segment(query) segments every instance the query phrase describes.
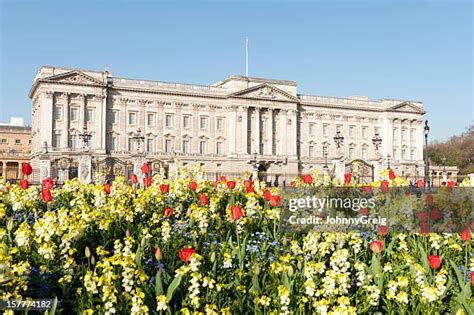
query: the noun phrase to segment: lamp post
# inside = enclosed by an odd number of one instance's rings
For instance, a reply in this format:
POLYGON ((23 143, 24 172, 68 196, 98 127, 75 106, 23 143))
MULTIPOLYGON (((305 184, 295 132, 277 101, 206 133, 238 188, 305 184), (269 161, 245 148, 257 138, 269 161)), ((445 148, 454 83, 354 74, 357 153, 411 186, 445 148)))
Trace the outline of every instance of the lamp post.
POLYGON ((81 139, 82 143, 82 149, 86 150, 87 152, 90 148, 89 147, 89 140, 90 140, 92 136, 90 132, 88 132, 86 123, 85 125, 84 123, 83 132, 79 134, 79 138, 81 139))
POLYGON ((329 169, 327 161, 328 156, 328 152, 327 151, 328 147, 326 146, 324 146, 323 149, 323 155, 325 162, 323 169, 326 171, 329 169))
POLYGON ((387 154, 387 169, 390 169, 390 158, 391 158, 390 154, 387 154))
POLYGON ((378 153, 380 145, 381 145, 382 141, 382 139, 378 133, 375 133, 374 137, 372 139, 372 143, 374 144, 376 153, 378 153))
POLYGON ((446 170, 446 156, 443 156, 442 160, 443 162, 443 180, 445 183, 446 184, 448 178, 446 170))
POLYGON ((339 149, 341 148, 339 147, 343 144, 344 138, 344 137, 341 133, 340 131, 337 131, 335 136, 333 137, 336 145, 338 150, 339 149))
POLYGON ((424 132, 425 144, 424 152, 425 166, 425 174, 424 179, 425 187, 425 191, 430 191, 431 189, 429 173, 429 169, 428 148, 427 149, 428 143, 428 137, 430 128, 428 125, 428 120, 425 120, 424 132))

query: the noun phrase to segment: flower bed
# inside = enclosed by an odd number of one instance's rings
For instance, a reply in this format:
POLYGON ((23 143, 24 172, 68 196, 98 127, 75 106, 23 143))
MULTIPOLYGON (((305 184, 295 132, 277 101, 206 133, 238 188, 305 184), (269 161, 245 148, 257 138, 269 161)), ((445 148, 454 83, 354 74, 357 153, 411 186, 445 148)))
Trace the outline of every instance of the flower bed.
MULTIPOLYGON (((120 178, 110 184, 81 184, 75 180, 68 181, 60 189, 47 182, 40 188, 25 184, 0 187, 0 237, 2 244, 0 255, 0 295, 2 299, 57 298, 56 312, 69 313, 102 314, 190 313, 199 312, 210 314, 252 313, 347 314, 383 312, 432 314, 447 312, 469 313, 474 309, 471 288, 474 282, 474 259, 469 228, 461 233, 444 234, 392 233, 380 228, 373 231, 338 233, 284 233, 279 229, 280 207, 280 194, 275 188, 267 189, 256 182, 223 179, 214 183, 201 180, 198 173, 183 169, 178 177, 172 180, 158 176, 144 182, 146 189, 136 189, 120 178)), ((400 178, 388 178, 372 185, 378 187, 389 186, 406 184, 400 178)), ((327 180, 316 184, 311 176, 295 181, 294 186, 328 184, 327 180)), ((419 200, 431 200, 424 195, 419 200)))

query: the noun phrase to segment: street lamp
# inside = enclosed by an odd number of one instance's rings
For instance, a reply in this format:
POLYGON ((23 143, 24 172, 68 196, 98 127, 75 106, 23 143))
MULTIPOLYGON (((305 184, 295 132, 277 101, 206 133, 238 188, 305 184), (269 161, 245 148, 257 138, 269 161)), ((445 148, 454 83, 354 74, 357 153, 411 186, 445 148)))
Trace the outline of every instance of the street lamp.
POLYGON ((387 154, 387 168, 390 169, 390 158, 391 158, 390 154, 387 154))
POLYGON ((424 152, 425 164, 425 175, 424 179, 425 185, 425 189, 426 191, 430 191, 430 185, 429 168, 428 149, 428 137, 430 128, 428 125, 428 120, 425 120, 424 132, 425 144, 424 152))
POLYGON ((373 136, 372 141, 375 147, 376 152, 378 152, 380 146, 382 142, 382 139, 378 133, 375 133, 374 138, 373 136))
POLYGON ((329 167, 328 166, 327 160, 328 156, 328 152, 327 151, 328 147, 326 146, 324 146, 323 149, 323 156, 325 161, 324 168, 323 166, 324 170, 326 170, 327 171, 329 167))
POLYGON ((338 132, 337 130, 335 137, 334 135, 334 140, 338 150, 339 148, 340 150, 340 146, 343 144, 344 138, 344 137, 339 130, 338 132))
POLYGON ((89 140, 90 140, 92 136, 90 132, 88 132, 87 127, 87 125, 84 125, 83 130, 83 132, 79 134, 79 138, 81 139, 82 143, 82 148, 86 150, 90 149, 89 148, 88 146, 89 144, 89 140))

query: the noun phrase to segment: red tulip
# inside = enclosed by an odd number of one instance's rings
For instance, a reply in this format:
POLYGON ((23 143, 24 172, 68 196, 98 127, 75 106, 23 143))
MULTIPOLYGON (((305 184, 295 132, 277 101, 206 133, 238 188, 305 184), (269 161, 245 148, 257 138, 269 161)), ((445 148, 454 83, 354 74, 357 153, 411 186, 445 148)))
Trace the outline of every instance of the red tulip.
POLYGON ((430 255, 428 258, 429 266, 433 269, 438 269, 441 265, 441 260, 439 256, 434 255, 430 255))
POLYGON ((263 193, 263 198, 268 201, 270 200, 271 196, 272 196, 270 191, 267 189, 265 189, 263 193))
POLYGON ((52 200, 52 196, 50 190, 51 189, 44 189, 42 190, 41 191, 42 198, 45 204, 46 203, 47 203, 51 201, 52 200))
POLYGON ((448 181, 447 184, 448 193, 449 191, 450 193, 455 186, 455 182, 453 181, 448 181))
POLYGON ((437 209, 435 208, 430 210, 430 217, 432 221, 438 221, 441 217, 441 212, 437 209))
POLYGON ((380 184, 380 188, 383 193, 387 193, 389 190, 389 184, 387 180, 382 180, 380 184))
POLYGON ((428 226, 427 222, 421 222, 419 223, 420 229, 420 231, 421 235, 425 236, 426 235, 430 232, 429 226, 428 226))
POLYGON ((387 234, 388 232, 388 227, 385 225, 379 225, 378 228, 378 234, 381 236, 383 236, 387 234))
POLYGON ((220 181, 225 182, 226 180, 226 176, 222 175, 220 178, 220 181))
POLYGON ((152 178, 150 177, 144 177, 143 180, 143 185, 146 187, 150 186, 152 181, 152 178))
POLYGON ((392 180, 396 178, 396 176, 393 170, 390 168, 389 171, 389 179, 392 180))
POLYGON ((188 187, 189 185, 189 189, 193 191, 195 191, 197 188, 197 183, 193 181, 190 181, 188 187))
POLYGON ((368 185, 365 185, 361 187, 362 191, 363 191, 368 194, 372 193, 372 187, 368 185))
POLYGON ((243 212, 241 208, 239 206, 235 205, 233 205, 230 210, 231 212, 231 218, 233 221, 237 221, 238 220, 243 216, 243 212))
POLYGON ((23 162, 22 165, 22 171, 23 175, 24 175, 28 176, 32 174, 32 168, 30 164, 31 163, 27 163, 23 162))
POLYGON ((166 218, 168 218, 172 215, 173 211, 173 209, 169 207, 168 207, 164 209, 164 214, 166 218))
POLYGON ((161 184, 159 187, 161 192, 164 193, 168 193, 169 191, 169 185, 165 184, 161 184))
POLYGON ((426 196, 425 201, 428 206, 432 206, 433 204, 433 196, 429 194, 429 195, 426 196))
POLYGON ((465 228, 461 229, 460 233, 460 237, 462 241, 469 241, 471 239, 471 235, 469 227, 463 227, 465 228))
POLYGON ((281 196, 276 195, 272 195, 269 201, 270 206, 274 207, 279 206, 281 198, 279 197, 281 196))
POLYGON ((46 177, 48 178, 43 179, 42 184, 44 189, 50 189, 52 188, 54 183, 52 179, 50 177, 46 177))
POLYGON ((382 241, 377 240, 370 242, 370 249, 375 253, 379 254, 382 250, 383 245, 382 241))
POLYGON ((138 182, 138 178, 136 174, 132 174, 130 178, 133 184, 137 184, 138 182))
POLYGON ((290 186, 294 188, 296 186, 296 182, 295 181, 291 181, 290 184, 290 186))
POLYGON ((359 210, 359 214, 362 216, 367 216, 368 214, 368 209, 366 208, 360 208, 359 210))
POLYGON ((196 251, 195 249, 191 248, 184 247, 184 248, 179 251, 179 257, 183 262, 188 263, 191 257, 196 251))
POLYGON ((244 183, 246 189, 246 193, 255 193, 254 187, 253 186, 253 182, 250 180, 246 180, 244 183))
POLYGON ((420 180, 417 180, 417 188, 423 188, 424 186, 424 181, 422 179, 418 179, 420 180))
POLYGON ((24 179, 23 179, 19 181, 19 186, 23 189, 27 189, 29 187, 29 183, 28 180, 24 179))
POLYGON ((419 222, 426 222, 427 220, 427 212, 425 211, 420 211, 416 213, 416 216, 419 222))
POLYGON ((104 186, 104 191, 106 195, 109 195, 111 191, 111 185, 109 183, 105 183, 104 186))
POLYGON ((344 185, 349 185, 349 184, 351 181, 352 176, 351 173, 345 173, 344 176, 344 185))
POLYGON ((470 278, 471 286, 474 287, 474 271, 471 271, 470 276, 470 278))
POLYGON ((147 174, 149 173, 149 167, 148 163, 143 163, 141 167, 141 169, 142 173, 147 174))
POLYGON ((207 194, 201 193, 199 197, 199 201, 202 206, 207 205, 208 203, 208 199, 206 195, 207 194))
POLYGON ((160 247, 155 247, 153 250, 153 254, 156 260, 159 261, 162 259, 162 255, 160 247))
POLYGON ((254 186, 253 185, 253 184, 252 180, 245 180, 244 183, 244 185, 246 188, 254 186))
POLYGON ((236 185, 236 182, 234 181, 227 181, 227 186, 229 189, 233 189, 236 185))
POLYGON ((308 175, 302 175, 301 177, 304 183, 307 184, 311 184, 313 181, 313 179, 311 175, 307 174, 308 175))

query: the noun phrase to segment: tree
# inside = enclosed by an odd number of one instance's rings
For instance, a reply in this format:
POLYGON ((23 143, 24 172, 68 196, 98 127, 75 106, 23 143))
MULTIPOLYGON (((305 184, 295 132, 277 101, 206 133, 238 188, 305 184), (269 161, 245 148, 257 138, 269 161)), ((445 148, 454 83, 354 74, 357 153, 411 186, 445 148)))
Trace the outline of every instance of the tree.
POLYGON ((465 132, 458 136, 454 136, 443 142, 434 142, 428 145, 428 156, 431 162, 436 165, 457 166, 459 169, 459 175, 465 175, 470 173, 474 173, 474 125, 470 125, 465 132), (446 162, 442 162, 444 157, 446 158, 446 162))

